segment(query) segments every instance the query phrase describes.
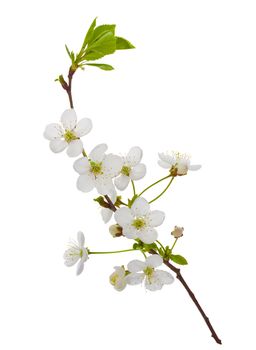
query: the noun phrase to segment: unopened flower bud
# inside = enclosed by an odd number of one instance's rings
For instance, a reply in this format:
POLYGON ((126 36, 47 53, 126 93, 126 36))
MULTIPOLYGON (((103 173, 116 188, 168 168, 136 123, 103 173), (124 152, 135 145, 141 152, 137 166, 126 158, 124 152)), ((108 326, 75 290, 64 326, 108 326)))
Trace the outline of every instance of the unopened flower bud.
POLYGON ((122 236, 122 227, 119 225, 117 224, 113 224, 115 225, 111 225, 109 228, 109 231, 111 235, 115 238, 115 237, 119 237, 122 236))
POLYGON ((179 238, 183 236, 183 234, 184 228, 182 227, 175 226, 173 231, 171 233, 174 237, 175 238, 179 238))

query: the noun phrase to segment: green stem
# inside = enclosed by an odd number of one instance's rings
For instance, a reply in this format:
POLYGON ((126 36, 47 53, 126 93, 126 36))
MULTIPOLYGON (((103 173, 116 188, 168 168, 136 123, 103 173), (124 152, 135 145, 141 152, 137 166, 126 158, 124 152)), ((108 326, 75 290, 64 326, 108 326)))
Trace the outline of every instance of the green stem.
POLYGON ((172 177, 166 188, 162 191, 159 195, 149 202, 150 204, 157 200, 158 199, 167 191, 171 184, 174 179, 174 177, 172 177))
POLYGON ((143 254, 145 259, 147 258, 147 257, 143 250, 140 250, 142 254, 143 254))
POLYGON ((172 251, 175 246, 177 242, 178 238, 176 238, 170 250, 172 253, 172 251))
POLYGON ((131 180, 133 191, 134 197, 136 195, 136 191, 134 182, 135 181, 131 180))
POLYGON ((165 252, 165 248, 164 247, 160 241, 156 240, 156 242, 160 245, 164 252, 165 252))
POLYGON ((144 193, 149 189, 151 188, 162 181, 170 177, 172 175, 169 175, 165 177, 160 179, 160 180, 157 181, 152 184, 144 189, 139 195, 140 196, 144 193))
POLYGON ((139 250, 140 249, 129 249, 125 250, 113 251, 97 252, 93 252, 89 251, 89 255, 92 254, 111 254, 118 253, 127 252, 139 250))

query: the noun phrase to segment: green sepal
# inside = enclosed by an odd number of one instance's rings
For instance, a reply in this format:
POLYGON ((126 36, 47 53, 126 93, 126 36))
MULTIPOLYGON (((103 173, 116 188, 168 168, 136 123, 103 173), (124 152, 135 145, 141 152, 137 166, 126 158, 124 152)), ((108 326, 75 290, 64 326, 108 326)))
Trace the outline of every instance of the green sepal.
POLYGON ((131 200, 129 198, 128 201, 128 207, 131 208, 131 207, 134 202, 139 196, 138 195, 134 195, 131 200))
POLYGON ((105 201, 103 196, 99 196, 99 197, 93 199, 94 201, 99 203, 100 206, 105 208, 109 208, 109 204, 106 202, 105 201))
POLYGON ((128 41, 128 40, 121 37, 116 37, 116 50, 117 50, 134 49, 135 47, 132 43, 128 41))
POLYGON ((101 63, 97 64, 91 63, 86 63, 85 65, 98 67, 99 68, 106 71, 109 71, 114 69, 114 67, 110 65, 106 64, 99 64, 101 63))
POLYGON ((116 201, 114 204, 115 206, 119 208, 122 204, 122 196, 117 196, 116 201))
POLYGON ((171 260, 177 264, 182 265, 187 265, 188 263, 187 261, 183 256, 179 255, 175 255, 171 254, 170 257, 171 260))

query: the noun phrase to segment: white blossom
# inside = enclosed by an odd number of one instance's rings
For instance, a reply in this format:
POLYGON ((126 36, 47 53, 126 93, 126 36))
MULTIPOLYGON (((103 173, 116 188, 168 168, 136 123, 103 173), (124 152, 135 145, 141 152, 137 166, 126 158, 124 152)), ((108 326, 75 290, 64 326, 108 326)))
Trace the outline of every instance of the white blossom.
POLYGON ((190 157, 189 155, 177 152, 172 152, 170 153, 166 152, 164 153, 159 153, 159 157, 158 164, 162 167, 166 169, 169 169, 172 176, 180 175, 178 176, 186 175, 188 171, 189 170, 193 171, 201 169, 201 165, 191 165, 190 161, 190 157))
POLYGON ((158 255, 152 255, 146 258, 145 262, 138 260, 134 260, 128 263, 127 267, 130 274, 126 275, 126 280, 127 284, 132 285, 141 284, 144 280, 145 288, 151 291, 159 290, 166 284, 170 284, 174 282, 174 278, 169 272, 162 270, 154 269, 159 266, 163 263, 163 259, 158 255))
POLYGON ((112 179, 119 174, 122 166, 122 162, 121 157, 111 154, 105 154, 107 148, 107 144, 100 144, 91 151, 88 157, 84 157, 79 159, 75 161, 74 165, 74 169, 80 174, 77 181, 77 187, 80 191, 85 192, 90 192, 94 187, 102 195, 107 195, 113 193, 115 190, 112 179))
POLYGON ((70 267, 77 263, 78 261, 77 268, 77 272, 76 270, 77 275, 81 274, 84 268, 84 264, 87 259, 88 261, 88 251, 84 246, 85 239, 84 236, 83 232, 79 231, 77 234, 77 242, 71 242, 69 247, 70 248, 65 251, 64 255, 65 263, 66 266, 70 267))
POLYGON ((130 239, 134 239, 138 238, 142 241, 147 244, 151 244, 156 240, 158 235, 155 227, 159 226, 164 222, 165 215, 162 211, 156 210, 150 211, 150 206, 148 202, 143 197, 138 197, 134 202, 130 208, 126 207, 122 207, 118 209, 115 213, 115 219, 118 224, 123 228, 123 235, 130 239))
POLYGON ((47 125, 44 133, 44 137, 50 141, 50 149, 55 153, 59 153, 67 148, 67 154, 71 157, 75 157, 82 153, 83 149, 83 144, 80 138, 90 132, 92 128, 92 123, 90 119, 84 118, 77 122, 77 117, 76 113, 74 109, 68 109, 64 111, 61 117, 60 124, 54 123, 47 125))
POLYGON ((114 287, 117 291, 123 291, 127 284, 126 277, 126 273, 124 267, 125 266, 117 266, 113 268, 116 270, 110 275, 109 280, 110 282, 114 287))
POLYGON ((140 147, 132 147, 126 156, 122 157, 122 163, 123 161, 122 168, 120 174, 115 180, 114 182, 117 189, 121 190, 125 190, 127 187, 130 181, 131 180, 135 181, 140 179, 144 177, 146 173, 146 166, 140 162, 142 158, 143 153, 140 147))

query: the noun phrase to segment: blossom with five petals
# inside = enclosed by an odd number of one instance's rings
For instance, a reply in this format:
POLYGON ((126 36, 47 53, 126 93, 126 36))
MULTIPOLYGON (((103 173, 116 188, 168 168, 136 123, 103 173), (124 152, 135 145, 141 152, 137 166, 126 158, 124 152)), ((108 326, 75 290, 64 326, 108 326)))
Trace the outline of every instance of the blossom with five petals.
POLYGON ((67 154, 71 157, 75 157, 82 153, 83 149, 83 144, 80 138, 90 132, 92 128, 92 123, 90 119, 84 118, 77 122, 77 117, 76 113, 74 109, 65 110, 61 117, 61 124, 54 123, 47 125, 44 133, 44 137, 50 141, 50 148, 54 153, 58 153, 62 151, 67 148, 67 154))
POLYGON ((193 171, 201 169, 201 165, 191 165, 190 161, 190 157, 189 155, 177 152, 172 152, 170 153, 166 152, 164 153, 159 153, 159 157, 158 164, 162 167, 166 169, 169 169, 172 176, 175 176, 180 175, 178 176, 186 175, 188 171, 189 170, 193 171))
POLYGON ((163 259, 158 255, 153 255, 146 258, 145 262, 138 260, 134 260, 128 263, 127 268, 130 273, 126 276, 126 280, 127 284, 132 285, 141 284, 144 280, 145 288, 151 291, 159 290, 166 284, 170 284, 174 282, 174 278, 169 272, 162 270, 154 269, 159 266, 163 263, 163 259))
POLYGON ((76 160, 74 164, 74 168, 79 174, 77 182, 77 187, 80 191, 85 192, 90 192, 94 187, 102 195, 107 195, 113 193, 115 190, 112 179, 119 174, 122 166, 122 162, 121 157, 111 154, 105 154, 107 148, 107 144, 99 144, 92 150, 88 157, 84 157, 76 160))
POLYGON ((76 274, 77 272, 77 275, 81 274, 84 268, 84 264, 87 259, 88 261, 88 251, 84 246, 85 239, 84 236, 83 232, 79 231, 77 234, 77 242, 72 242, 70 245, 69 249, 66 250, 64 254, 65 264, 66 266, 70 267, 77 263, 78 261, 77 269, 76 274))
POLYGON ((122 157, 123 164, 122 167, 120 174, 115 180, 114 182, 117 189, 121 190, 125 190, 127 187, 130 181, 131 180, 135 181, 140 179, 144 177, 146 173, 146 166, 140 162, 142 158, 143 153, 141 149, 138 147, 132 147, 126 156, 122 157))
POLYGON ((163 223, 165 216, 164 212, 157 210, 150 211, 150 206, 148 202, 143 197, 138 197, 134 202, 130 208, 126 207, 122 207, 118 209, 115 213, 115 219, 118 224, 123 228, 123 235, 130 239, 134 239, 138 238, 142 241, 147 244, 151 244, 156 240, 158 235, 155 227, 159 226, 163 223))

